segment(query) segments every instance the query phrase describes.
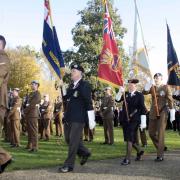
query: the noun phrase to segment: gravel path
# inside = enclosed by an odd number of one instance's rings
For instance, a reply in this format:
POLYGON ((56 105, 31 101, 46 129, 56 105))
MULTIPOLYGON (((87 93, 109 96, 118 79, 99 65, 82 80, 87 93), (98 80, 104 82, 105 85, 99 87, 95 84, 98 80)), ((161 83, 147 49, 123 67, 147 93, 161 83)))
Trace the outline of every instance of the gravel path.
POLYGON ((58 167, 50 168, 46 169, 30 170, 7 172, 0 175, 0 180, 62 180, 111 180, 111 179, 115 180, 119 179, 126 180, 144 180, 142 179, 151 180, 169 179, 174 180, 180 180, 180 150, 175 150, 177 151, 172 151, 166 152, 165 156, 165 160, 162 162, 154 162, 155 154, 144 155, 144 160, 139 162, 131 161, 131 165, 127 166, 121 166, 120 163, 122 160, 122 158, 97 161, 89 161, 86 165, 82 166, 76 164, 76 166, 73 173, 61 174, 63 173, 58 173, 58 167))

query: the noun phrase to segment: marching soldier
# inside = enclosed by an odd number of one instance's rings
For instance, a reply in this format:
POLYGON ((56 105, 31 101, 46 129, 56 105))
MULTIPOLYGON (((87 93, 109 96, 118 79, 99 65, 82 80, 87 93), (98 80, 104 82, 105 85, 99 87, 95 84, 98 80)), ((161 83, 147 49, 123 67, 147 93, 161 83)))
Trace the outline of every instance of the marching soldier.
POLYGON ((151 83, 147 83, 145 86, 144 90, 144 94, 151 94, 152 98, 152 102, 149 117, 149 129, 148 127, 150 138, 151 138, 154 145, 157 150, 157 157, 154 161, 159 162, 163 161, 164 157, 164 151, 165 147, 164 142, 164 137, 167 121, 168 115, 167 102, 170 109, 170 119, 171 123, 175 118, 175 111, 173 108, 173 103, 172 94, 170 88, 162 83, 163 78, 161 73, 156 73, 154 76, 155 85, 154 88, 153 88, 151 83), (158 117, 157 111, 159 111, 159 115, 158 117), (157 105, 155 99, 155 97, 157 100, 157 105))
POLYGON ((137 151, 137 156, 135 159, 136 161, 140 161, 144 152, 141 148, 136 142, 136 135, 140 124, 140 128, 142 129, 146 127, 146 108, 144 102, 144 98, 143 94, 137 91, 137 89, 136 84, 140 81, 136 79, 131 79, 129 80, 128 81, 128 92, 125 92, 125 96, 121 95, 124 93, 124 88, 120 87, 118 94, 116 96, 116 101, 118 102, 123 101, 122 118, 122 125, 123 129, 124 139, 127 143, 127 148, 126 155, 124 159, 121 164, 122 165, 129 165, 130 163, 130 159, 131 155, 132 147, 137 151), (125 97, 125 101, 124 102, 124 97, 125 97))
MULTIPOLYGON (((7 85, 9 77, 10 67, 10 60, 4 50, 6 43, 6 41, 4 37, 0 35, 0 137, 1 139, 1 135, 4 122, 4 117, 6 112, 8 108, 8 104, 7 89, 7 85)), ((7 165, 11 163, 11 155, 0 147, 0 173, 4 172, 4 171, 7 166, 7 165)))
POLYGON ((114 114, 114 101, 112 95, 112 91, 111 87, 107 87, 105 90, 105 95, 102 100, 101 108, 101 112, 103 121, 104 131, 105 142, 102 144, 107 144, 112 145, 114 142, 113 124, 114 114))
POLYGON ((45 135, 45 139, 48 141, 50 137, 50 128, 51 114, 51 110, 52 110, 50 101, 49 100, 49 95, 47 94, 45 95, 44 96, 44 101, 42 105, 40 107, 41 117, 43 128, 43 135, 45 135))
POLYGON ((54 120, 56 131, 56 136, 60 136, 60 138, 63 134, 63 130, 62 119, 63 114, 62 109, 62 101, 59 95, 57 98, 57 101, 54 106, 54 120))
POLYGON ((14 88, 13 91, 13 98, 12 107, 10 107, 10 111, 8 115, 8 118, 10 122, 11 128, 11 134, 10 138, 11 140, 11 144, 12 146, 10 147, 19 147, 20 145, 20 127, 21 111, 21 98, 19 96, 19 88, 14 88))
POLYGON ((63 173, 67 173, 68 172, 73 171, 75 161, 76 153, 81 158, 80 165, 84 165, 91 154, 89 150, 83 145, 82 138, 82 134, 84 126, 88 119, 89 117, 89 124, 91 129, 93 129, 95 124, 95 117, 93 109, 91 94, 91 90, 90 86, 88 82, 83 80, 82 77, 84 70, 81 66, 77 65, 73 65, 72 67, 71 65, 71 78, 73 82, 69 87, 66 94, 64 87, 63 88, 63 97, 66 102, 66 107, 64 115, 64 131, 65 139, 67 143, 69 146, 68 152, 68 156, 64 163, 63 167, 62 167, 58 170, 63 173))
POLYGON ((31 87, 32 91, 29 95, 28 101, 26 106, 27 106, 24 111, 26 120, 27 120, 27 125, 28 139, 28 143, 26 148, 30 151, 28 152, 36 152, 38 149, 38 127, 39 109, 39 105, 41 101, 41 95, 39 91, 38 92, 39 82, 35 80, 31 82, 31 87))

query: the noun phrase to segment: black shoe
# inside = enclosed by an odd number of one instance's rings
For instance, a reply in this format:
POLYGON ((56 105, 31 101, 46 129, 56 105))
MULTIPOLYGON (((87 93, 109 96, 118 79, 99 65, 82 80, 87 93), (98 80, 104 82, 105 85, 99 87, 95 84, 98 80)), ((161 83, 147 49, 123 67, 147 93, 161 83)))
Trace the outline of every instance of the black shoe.
POLYGON ((59 168, 59 172, 62 173, 67 173, 73 171, 73 168, 66 166, 62 166, 64 167, 59 168))
POLYGON ((129 165, 130 164, 130 160, 129 160, 125 158, 121 163, 121 165, 129 165))
POLYGON ((163 157, 157 157, 155 160, 155 162, 160 162, 164 160, 163 157))
POLYGON ((0 174, 4 172, 5 168, 12 162, 12 159, 8 160, 5 164, 0 165, 0 174))
POLYGON ((88 139, 84 139, 83 141, 88 141, 88 139))
POLYGON ((165 145, 164 150, 165 151, 169 150, 168 149, 165 145))
POLYGON ((139 161, 142 160, 142 156, 144 153, 144 151, 139 151, 141 152, 137 153, 137 155, 135 159, 135 161, 139 161))
POLYGON ((87 162, 88 158, 92 155, 90 153, 85 156, 82 156, 82 158, 80 162, 81 165, 83 165, 87 162))

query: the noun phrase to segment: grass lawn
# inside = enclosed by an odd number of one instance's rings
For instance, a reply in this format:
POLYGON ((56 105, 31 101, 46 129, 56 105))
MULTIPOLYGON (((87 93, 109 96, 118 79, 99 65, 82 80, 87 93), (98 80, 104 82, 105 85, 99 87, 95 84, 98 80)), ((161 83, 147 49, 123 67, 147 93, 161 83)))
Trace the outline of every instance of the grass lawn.
MULTIPOLYGON (((67 155, 67 147, 65 143, 63 138, 59 138, 52 135, 49 142, 43 141, 39 141, 39 151, 33 154, 28 152, 25 148, 27 143, 27 137, 23 136, 21 139, 21 148, 10 148, 8 143, 0 142, 2 147, 9 151, 12 155, 15 161, 12 165, 8 167, 9 171, 13 170, 26 169, 38 168, 62 165, 67 155)), ((105 145, 101 145, 100 143, 104 142, 103 129, 102 127, 97 126, 93 142, 85 142, 85 145, 90 149, 92 153, 91 160, 98 160, 102 159, 115 158, 124 156, 125 152, 125 145, 123 141, 123 136, 121 128, 114 128, 115 138, 115 143, 113 146, 105 145)), ((180 148, 180 137, 177 132, 169 131, 169 129, 166 133, 166 145, 169 150, 178 149, 180 148)), ((148 153, 155 152, 154 145, 153 147, 152 143, 149 137, 148 140, 148 146, 145 150, 146 155, 148 153)), ((135 151, 132 152, 135 154, 135 151)), ((77 160, 78 162, 78 157, 77 160)))

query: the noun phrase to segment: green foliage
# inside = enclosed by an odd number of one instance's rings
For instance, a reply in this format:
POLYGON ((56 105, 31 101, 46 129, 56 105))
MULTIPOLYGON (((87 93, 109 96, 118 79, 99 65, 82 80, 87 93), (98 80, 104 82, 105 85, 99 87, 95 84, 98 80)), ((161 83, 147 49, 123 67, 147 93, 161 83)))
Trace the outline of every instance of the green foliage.
MULTIPOLYGON (((23 136, 21 139, 21 148, 10 148, 8 143, 1 142, 1 146, 7 150, 11 153, 14 159, 14 163, 8 167, 8 170, 31 169, 33 169, 45 167, 56 166, 63 164, 67 156, 67 146, 64 141, 64 140, 54 136, 52 136, 49 142, 45 141, 39 141, 39 151, 33 154, 28 152, 25 148, 27 144, 27 137, 23 136)), ((97 126, 95 132, 94 141, 90 143, 89 141, 84 144, 89 148, 92 153, 90 160, 95 160, 108 159, 123 157, 125 154, 126 147, 123 141, 123 134, 121 128, 114 128, 115 144, 112 146, 99 144, 104 142, 104 132, 102 127, 97 126)), ((180 147, 180 141, 176 140, 180 138, 177 132, 170 131, 166 131, 165 143, 169 150, 176 149, 180 147)), ((149 137, 148 140, 148 148, 144 149, 146 154, 151 153, 156 151, 149 137)), ((133 155, 137 155, 135 151, 133 151, 133 155)), ((77 163, 79 163, 79 159, 77 157, 77 163)))
POLYGON ((33 79, 37 79, 40 75, 40 67, 37 63, 36 58, 36 54, 34 50, 33 50, 28 46, 23 46, 25 47, 19 46, 17 48, 13 49, 8 49, 7 52, 11 60, 10 71, 10 78, 8 83, 8 87, 10 88, 14 88, 17 87, 21 89, 21 95, 23 95, 25 94, 28 87, 28 85, 33 79))
MULTIPOLYGON (((79 63, 85 67, 87 77, 88 76, 97 76, 97 68, 98 64, 99 56, 101 52, 103 40, 102 35, 103 37, 103 22, 104 8, 102 2, 102 0, 90 0, 92 1, 88 1, 87 6, 86 8, 80 11, 78 11, 78 15, 80 15, 81 19, 75 26, 72 30, 73 39, 76 50, 70 50, 65 52, 64 55, 65 61, 67 65, 69 65, 73 62, 79 63)), ((117 9, 113 8, 112 3, 109 3, 109 10, 113 23, 113 27, 120 52, 120 55, 122 59, 123 65, 124 74, 127 74, 125 70, 127 66, 128 58, 124 53, 122 39, 123 38, 125 33, 126 33, 126 29, 121 26, 122 22, 120 17, 117 13, 117 9)))

